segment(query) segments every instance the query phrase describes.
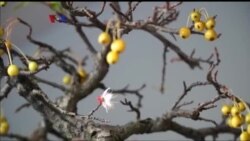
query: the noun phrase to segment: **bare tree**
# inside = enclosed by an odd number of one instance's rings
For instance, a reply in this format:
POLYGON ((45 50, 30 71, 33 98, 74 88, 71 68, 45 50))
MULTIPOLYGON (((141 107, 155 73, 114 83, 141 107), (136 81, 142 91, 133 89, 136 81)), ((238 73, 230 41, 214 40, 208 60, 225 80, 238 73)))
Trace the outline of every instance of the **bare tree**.
MULTIPOLYGON (((72 49, 59 50, 51 45, 37 40, 32 37, 32 26, 20 17, 10 21, 9 25, 5 28, 6 34, 11 34, 11 27, 15 24, 21 24, 28 27, 27 40, 38 47, 38 56, 31 56, 25 55, 12 43, 8 39, 8 35, 1 39, 1 50, 9 55, 9 62, 5 62, 0 58, 0 68, 1 78, 7 78, 4 85, 1 89, 0 102, 6 98, 12 89, 16 89, 20 96, 27 100, 27 103, 19 107, 16 111, 17 112, 26 107, 32 107, 43 116, 44 121, 29 137, 25 137, 12 133, 1 134, 0 136, 8 138, 15 138, 21 140, 48 140, 47 135, 49 133, 53 134, 64 140, 124 140, 133 135, 172 131, 192 140, 200 141, 204 140, 208 136, 213 136, 215 141, 218 134, 227 133, 235 135, 235 141, 243 131, 243 122, 236 126, 229 126, 225 121, 228 116, 223 116, 224 120, 220 123, 200 116, 200 113, 215 107, 217 102, 223 99, 231 99, 238 108, 238 103, 243 103, 243 106, 249 110, 248 104, 234 94, 231 89, 217 80, 218 71, 217 69, 221 62, 219 53, 216 47, 209 57, 194 57, 195 50, 190 54, 185 53, 180 47, 163 35, 164 32, 170 35, 177 41, 176 38, 186 38, 191 34, 196 34, 197 36, 208 36, 208 40, 212 41, 219 38, 221 34, 213 33, 207 34, 196 30, 204 27, 193 24, 182 31, 170 27, 169 24, 177 21, 179 14, 177 8, 183 2, 174 2, 176 3, 165 2, 161 5, 155 8, 146 20, 135 20, 132 16, 141 2, 127 2, 128 7, 126 11, 121 10, 120 2, 103 2, 99 11, 95 11, 86 7, 79 8, 72 2, 41 2, 56 12, 56 15, 50 15, 51 22, 59 22, 73 26, 86 46, 86 49, 90 52, 91 58, 83 57, 81 61, 77 60, 69 55, 72 49), (142 106, 143 90, 146 86, 144 83, 140 88, 134 89, 130 89, 128 85, 121 89, 109 89, 102 81, 107 75, 111 64, 116 62, 117 58, 113 56, 107 57, 112 49, 112 41, 116 39, 122 39, 123 34, 129 34, 134 30, 140 30, 146 32, 163 44, 162 59, 163 63, 162 68, 162 75, 160 91, 163 95, 165 93, 164 89, 167 61, 166 54, 171 51, 177 54, 176 58, 172 58, 171 62, 183 61, 192 70, 197 68, 202 70, 205 65, 210 67, 204 82, 200 81, 188 85, 183 80, 183 91, 180 96, 176 101, 170 111, 157 118, 151 118, 141 119, 140 109, 142 106), (105 119, 95 117, 94 114, 102 105, 109 111, 109 100, 114 95, 132 95, 136 96, 138 100, 136 104, 126 99, 120 102, 123 106, 128 106, 130 112, 134 112, 136 116, 136 120, 123 125, 112 125, 105 119), (183 107, 191 104, 195 101, 184 101, 184 99, 191 91, 197 87, 206 87, 211 85, 215 90, 216 96, 201 102, 192 109, 184 109, 183 107), (98 98, 99 104, 95 109, 84 115, 77 114, 77 103, 93 93, 97 89, 101 89, 105 92, 98 98), (49 81, 44 78, 36 76, 37 73, 47 70, 53 64, 66 73, 71 75, 64 78, 64 82, 70 86, 69 87, 49 81), (90 41, 84 30, 86 28, 95 28, 100 30, 110 36, 110 39, 106 39, 102 42, 104 46, 101 51, 97 51, 90 41), (191 119, 195 121, 199 120, 212 123, 213 126, 199 129, 185 126, 173 120, 178 117, 191 119), (54 101, 48 98, 47 94, 39 87, 38 83, 43 83, 60 90, 65 94, 54 101), (14 70, 9 70, 12 58, 18 58, 29 70, 25 68, 20 68, 18 73, 14 70), (104 22, 98 18, 104 13, 104 8, 112 8, 115 17, 104 22), (82 69, 87 59, 92 59, 94 63, 93 71, 88 74, 82 69), (41 56, 47 53, 51 55, 46 58, 41 56), (79 21, 78 18, 85 18, 85 22, 79 21)), ((216 20, 216 14, 211 18, 216 20)), ((118 51, 123 52, 120 47, 118 51)))

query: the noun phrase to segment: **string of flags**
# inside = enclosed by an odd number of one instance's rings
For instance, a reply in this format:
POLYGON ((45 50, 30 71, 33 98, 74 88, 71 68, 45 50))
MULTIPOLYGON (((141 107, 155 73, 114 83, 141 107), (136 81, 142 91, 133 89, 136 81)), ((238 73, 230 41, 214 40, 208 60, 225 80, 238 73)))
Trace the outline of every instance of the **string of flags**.
POLYGON ((56 21, 62 23, 66 23, 68 19, 65 15, 60 14, 56 15, 53 14, 49 15, 49 19, 50 23, 55 23, 56 21))

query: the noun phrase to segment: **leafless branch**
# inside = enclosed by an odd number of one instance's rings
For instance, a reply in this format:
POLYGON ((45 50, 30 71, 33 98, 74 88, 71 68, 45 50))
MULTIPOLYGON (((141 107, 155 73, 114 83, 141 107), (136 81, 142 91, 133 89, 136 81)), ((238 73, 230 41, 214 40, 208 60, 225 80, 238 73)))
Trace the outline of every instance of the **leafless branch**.
POLYGON ((129 112, 135 112, 136 114, 136 119, 139 120, 140 118, 140 112, 138 108, 135 108, 131 102, 132 101, 128 101, 125 97, 124 101, 120 101, 121 103, 122 104, 126 106, 129 106, 130 108, 129 112))
POLYGON ((20 141, 30 141, 28 138, 20 135, 18 134, 11 133, 7 134, 0 134, 0 137, 12 138, 16 139, 20 141))
POLYGON ((101 104, 100 104, 88 114, 88 117, 91 117, 101 106, 101 104))
POLYGON ((46 84, 55 88, 59 89, 64 92, 68 92, 70 90, 65 87, 54 82, 49 81, 36 76, 31 77, 33 78, 38 82, 46 84))
POLYGON ((192 83, 189 87, 186 86, 186 82, 184 80, 183 82, 184 89, 183 93, 178 99, 175 103, 173 107, 172 106, 172 110, 176 109, 177 107, 181 107, 177 105, 181 102, 181 101, 188 93, 190 91, 195 87, 200 86, 205 86, 211 84, 208 82, 198 82, 200 81, 192 83))
POLYGON ((7 98, 7 97, 11 91, 13 87, 13 85, 10 81, 9 78, 6 83, 1 89, 0 102, 5 98, 7 98))
POLYGON ((163 62, 162 73, 161 82, 160 91, 163 95, 164 91, 165 79, 166 72, 167 60, 167 56, 166 55, 168 50, 167 47, 164 47, 163 56, 163 62))
POLYGON ((16 113, 20 112, 23 108, 27 108, 31 106, 30 103, 27 103, 23 104, 16 109, 15 112, 16 113))

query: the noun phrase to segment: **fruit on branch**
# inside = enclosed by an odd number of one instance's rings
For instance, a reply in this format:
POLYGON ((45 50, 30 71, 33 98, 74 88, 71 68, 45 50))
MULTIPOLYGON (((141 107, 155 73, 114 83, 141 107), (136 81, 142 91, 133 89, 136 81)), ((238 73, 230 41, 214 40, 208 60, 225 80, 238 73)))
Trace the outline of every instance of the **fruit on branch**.
POLYGON ((231 119, 231 123, 232 127, 237 128, 241 126, 242 122, 241 118, 239 117, 241 116, 235 115, 237 116, 233 116, 231 119))
POLYGON ((65 75, 63 78, 62 82, 64 83, 62 84, 69 85, 71 83, 72 79, 73 78, 69 75, 65 75))
POLYGON ((0 114, 0 134, 2 134, 3 135, 8 133, 9 129, 9 124, 5 116, 0 114))
POLYGON ((5 41, 5 46, 9 49, 13 48, 12 47, 11 42, 8 40, 5 41))
POLYGON ((34 72, 37 71, 38 67, 38 64, 36 62, 32 61, 30 61, 28 65, 29 70, 30 72, 34 72))
POLYGON ((223 105, 221 109, 222 114, 228 116, 230 114, 231 110, 231 106, 227 105, 223 105))
POLYGON ((248 113, 245 117, 245 122, 248 124, 250 124, 250 113, 248 113))
POLYGON ((211 29, 209 29, 205 32, 204 36, 207 41, 213 41, 217 38, 217 34, 215 30, 211 29))
POLYGON ((237 104, 241 112, 245 111, 246 108, 243 102, 240 102, 237 104))
POLYGON ((77 73, 78 73, 80 77, 80 81, 82 84, 87 77, 87 73, 82 67, 78 67, 77 73))
POLYGON ((4 33, 4 29, 1 25, 0 27, 0 38, 3 37, 4 33))
POLYGON ((240 110, 237 106, 233 106, 231 110, 231 114, 234 116, 239 115, 240 111, 240 110))
POLYGON ((7 72, 10 77, 17 76, 19 73, 19 68, 16 66, 18 65, 12 64, 8 66, 7 72))
POLYGON ((105 46, 111 43, 111 39, 110 35, 106 32, 102 32, 99 36, 98 39, 98 43, 100 43, 100 44, 105 46))
POLYGON ((198 11, 194 9, 193 10, 190 14, 191 20, 195 22, 200 21, 201 15, 202 14, 198 11))
POLYGON ((196 31, 198 31, 202 32, 205 28, 205 23, 202 21, 198 21, 194 23, 194 27, 196 31))
POLYGON ((188 38, 190 36, 191 32, 189 28, 187 27, 181 27, 179 31, 179 36, 184 39, 188 38))
POLYGON ((240 141, 249 141, 250 139, 250 134, 248 132, 244 131, 240 134, 240 141))
POLYGON ((207 29, 211 29, 215 28, 216 22, 214 17, 209 17, 211 18, 208 18, 205 24, 207 29))
POLYGON ((126 44, 124 40, 120 38, 121 39, 117 39, 112 42, 111 46, 111 50, 115 52, 120 53, 124 52, 125 48, 126 48, 126 44))
POLYGON ((0 134, 3 135, 8 133, 9 129, 9 123, 6 121, 2 122, 0 124, 0 134))
POLYGON ((249 123, 247 127, 247 131, 250 135, 250 124, 249 123))
POLYGON ((111 65, 117 63, 119 59, 119 54, 118 53, 114 51, 111 51, 107 54, 106 59, 107 63, 111 65))

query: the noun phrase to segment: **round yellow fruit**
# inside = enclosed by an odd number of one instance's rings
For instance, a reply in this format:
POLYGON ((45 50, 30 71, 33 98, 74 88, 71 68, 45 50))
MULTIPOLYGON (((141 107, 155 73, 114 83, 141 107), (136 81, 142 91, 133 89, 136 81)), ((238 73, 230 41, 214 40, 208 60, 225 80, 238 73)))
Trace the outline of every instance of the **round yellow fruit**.
POLYGON ((83 68, 79 67, 78 69, 78 73, 81 77, 81 78, 85 79, 87 75, 87 73, 83 68))
POLYGON ((239 115, 240 111, 240 109, 238 107, 234 106, 231 108, 231 113, 233 116, 238 115, 239 115))
POLYGON ((233 116, 231 120, 231 123, 232 127, 236 128, 239 127, 240 127, 240 126, 242 122, 241 123, 241 118, 238 116, 233 116))
POLYGON ((183 28, 180 28, 179 32, 179 36, 184 39, 188 38, 191 34, 191 33, 190 29, 186 27, 181 27, 183 28))
POLYGON ((245 122, 248 124, 250 124, 250 113, 248 113, 245 117, 245 122))
POLYGON ((240 141, 249 141, 250 140, 250 136, 249 133, 248 133, 245 131, 243 131, 240 135, 240 141))
POLYGON ((106 32, 102 32, 99 36, 98 39, 98 43, 100 43, 102 45, 106 45, 110 44, 111 40, 111 39, 110 35, 106 32))
POLYGON ((10 49, 12 48, 11 42, 8 40, 5 41, 5 46, 10 49))
POLYGON ((7 2, 3 1, 0 1, 0 7, 2 7, 6 6, 7 2))
POLYGON ((200 21, 201 15, 202 14, 198 11, 194 10, 190 13, 191 20, 195 22, 200 21))
POLYGON ((119 59, 119 54, 117 52, 111 51, 107 54, 106 59, 107 63, 111 65, 117 63, 119 59))
POLYGON ((239 102, 238 105, 238 106, 241 112, 242 111, 243 112, 246 108, 243 102, 239 102))
POLYGON ((232 124, 232 118, 230 116, 228 119, 227 117, 227 122, 226 123, 229 127, 233 127, 232 124))
POLYGON ((7 121, 6 117, 2 115, 0 117, 0 123, 5 122, 7 121))
POLYGON ((114 40, 111 45, 111 50, 116 52, 121 53, 125 50, 126 46, 126 44, 124 40, 122 39, 116 39, 118 40, 114 40))
POLYGON ((64 76, 62 82, 63 80, 63 84, 68 85, 71 83, 72 79, 73 78, 69 75, 66 75, 64 76))
POLYGON ((247 131, 250 135, 250 124, 249 123, 247 127, 247 131))
POLYGON ((206 22, 205 24, 207 29, 213 29, 215 27, 216 23, 215 19, 212 17, 210 17, 206 22))
POLYGON ((229 115, 231 111, 231 106, 227 105, 223 105, 221 109, 222 114, 225 115, 229 115))
POLYGON ((38 67, 38 64, 36 62, 32 61, 30 61, 28 65, 29 70, 30 72, 34 72, 37 71, 38 67))
POLYGON ((13 64, 9 66, 7 70, 8 75, 12 77, 15 76, 17 76, 19 73, 19 68, 15 65, 13 64))
POLYGON ((7 121, 6 122, 2 122, 0 125, 0 134, 4 135, 8 133, 9 129, 9 125, 7 121))
POLYGON ((198 21, 194 23, 194 28, 197 32, 198 31, 202 32, 205 28, 205 23, 202 21, 198 21))
POLYGON ((205 39, 208 41, 215 41, 213 40, 217 39, 217 34, 215 30, 211 29, 210 29, 206 31, 204 35, 205 39))
POLYGON ((0 26, 0 38, 3 37, 4 33, 4 28, 0 26))

